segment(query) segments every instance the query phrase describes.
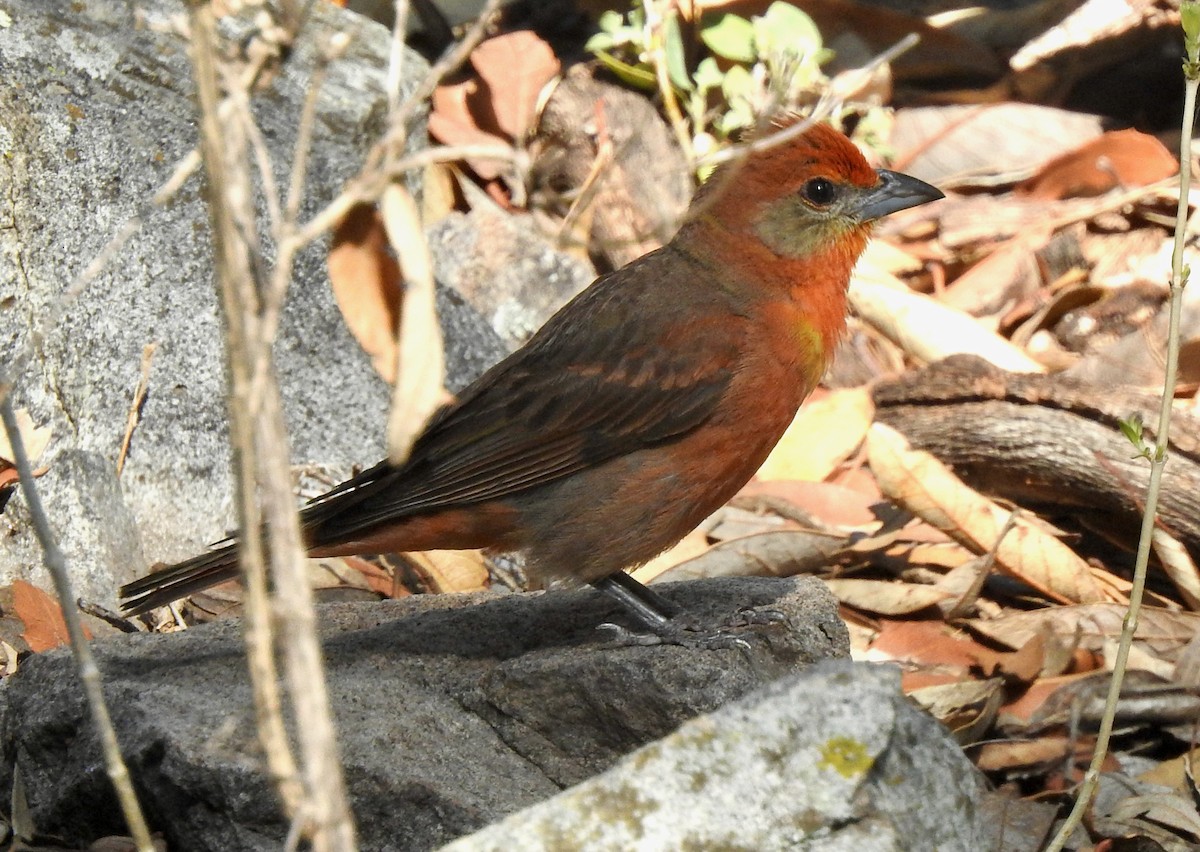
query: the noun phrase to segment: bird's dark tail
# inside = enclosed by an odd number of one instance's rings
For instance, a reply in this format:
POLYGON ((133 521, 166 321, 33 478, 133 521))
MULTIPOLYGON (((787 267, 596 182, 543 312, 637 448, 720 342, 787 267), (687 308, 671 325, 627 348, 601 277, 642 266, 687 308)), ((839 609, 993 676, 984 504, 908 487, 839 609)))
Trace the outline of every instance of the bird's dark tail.
POLYGON ((150 574, 120 588, 122 612, 126 615, 132 616, 141 614, 238 576, 239 572, 237 542, 231 542, 211 551, 176 564, 162 571, 150 574))

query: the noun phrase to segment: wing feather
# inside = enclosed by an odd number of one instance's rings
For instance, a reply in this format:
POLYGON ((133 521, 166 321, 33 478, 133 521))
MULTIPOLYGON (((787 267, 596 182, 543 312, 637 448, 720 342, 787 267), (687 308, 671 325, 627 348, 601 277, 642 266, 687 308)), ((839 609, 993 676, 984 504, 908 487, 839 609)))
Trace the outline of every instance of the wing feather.
POLYGON ((304 521, 319 543, 358 532, 392 518, 502 498, 546 484, 624 454, 668 440, 697 428, 711 416, 735 373, 740 349, 733 331, 715 335, 704 323, 690 330, 685 312, 657 307, 673 323, 672 339, 694 339, 693 347, 661 347, 662 327, 646 329, 635 315, 654 308, 645 303, 654 296, 627 285, 628 266, 585 291, 574 306, 572 328, 553 319, 525 347, 481 377, 431 423, 401 468, 380 464, 330 492, 305 510, 304 521), (597 332, 612 328, 613 333, 577 334, 580 314, 597 332))

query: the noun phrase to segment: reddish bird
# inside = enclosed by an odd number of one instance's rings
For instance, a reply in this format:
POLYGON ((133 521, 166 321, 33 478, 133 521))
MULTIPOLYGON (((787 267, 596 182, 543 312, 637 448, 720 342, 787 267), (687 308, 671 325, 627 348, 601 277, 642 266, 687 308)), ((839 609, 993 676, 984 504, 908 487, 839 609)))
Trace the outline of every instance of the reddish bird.
MULTIPOLYGON (((735 494, 755 473, 823 374, 845 325, 846 285, 877 218, 943 197, 939 190, 910 176, 872 168, 842 133, 818 124, 785 144, 751 154, 725 187, 720 170, 700 189, 680 231, 667 245, 595 281, 549 320, 524 346, 488 371, 431 421, 402 466, 381 463, 340 485, 302 510, 302 527, 311 557, 472 548, 526 552, 530 586, 590 582, 615 594, 647 621, 661 624, 669 614, 658 599, 622 572, 671 547, 735 494)), ((228 544, 122 587, 125 613, 140 613, 238 576, 236 544, 228 544)))

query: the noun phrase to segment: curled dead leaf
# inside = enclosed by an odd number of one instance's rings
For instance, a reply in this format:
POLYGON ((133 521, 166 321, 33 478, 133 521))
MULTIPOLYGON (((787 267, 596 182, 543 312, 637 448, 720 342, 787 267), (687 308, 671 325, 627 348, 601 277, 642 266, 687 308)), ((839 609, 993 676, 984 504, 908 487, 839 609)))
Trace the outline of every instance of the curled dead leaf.
POLYGON ((435 287, 431 260, 417 206, 405 187, 393 182, 384 190, 380 206, 384 226, 389 241, 396 253, 404 283, 403 303, 399 322, 396 378, 388 424, 388 452, 390 462, 398 465, 406 459, 412 444, 424 429, 429 419, 448 400, 444 386, 445 370, 443 340, 435 303, 435 287))
POLYGON ((402 286, 400 267, 390 250, 382 219, 373 205, 359 204, 352 208, 334 230, 327 262, 334 297, 350 332, 370 358, 375 369, 386 382, 394 383, 397 357, 396 336, 402 286))
POLYGON ((881 423, 875 423, 868 434, 868 455, 871 467, 884 494, 911 512, 947 534, 975 553, 982 554, 996 549, 996 567, 1060 602, 1093 602, 1105 599, 1087 563, 1062 542, 1046 532, 1028 518, 1018 516, 1007 534, 1000 536, 1012 513, 973 491, 930 453, 912 450, 899 432, 881 423))
POLYGON ((953 309, 929 297, 911 291, 898 281, 877 275, 873 281, 856 274, 851 283, 848 296, 855 312, 907 352, 923 361, 934 362, 953 354, 967 353, 976 355, 1003 369, 1015 372, 1044 373, 1044 368, 1017 347, 990 331, 968 314, 953 309))

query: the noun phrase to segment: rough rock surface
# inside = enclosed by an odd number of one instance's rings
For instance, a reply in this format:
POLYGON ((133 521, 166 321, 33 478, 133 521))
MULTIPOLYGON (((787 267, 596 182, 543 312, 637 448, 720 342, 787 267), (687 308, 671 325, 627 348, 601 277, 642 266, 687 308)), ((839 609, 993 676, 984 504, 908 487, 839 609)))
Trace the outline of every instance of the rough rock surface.
MULTIPOLYGON (((50 516, 72 565, 79 595, 112 605, 116 584, 144 573, 148 561, 183 559, 224 535, 233 522, 220 332, 208 224, 196 175, 166 209, 149 212, 142 228, 36 349, 18 384, 16 403, 54 431, 40 482, 50 516), (155 343, 148 392, 120 479, 115 467, 146 344, 155 343)), ((184 42, 171 23, 185 8, 172 0, 141 0, 133 4, 34 0, 11 0, 0 46, 0 362, 7 366, 72 280, 166 179, 196 141, 191 75, 184 42)), ((327 283, 324 245, 313 245, 299 259, 276 351, 294 462, 342 478, 353 464, 371 464, 380 457, 388 393, 345 328, 327 283)), ((310 21, 277 80, 254 100, 263 135, 275 159, 275 181, 286 187, 299 114, 320 44, 338 29, 353 33, 351 48, 331 69, 321 92, 303 209, 309 216, 338 192, 382 129, 388 34, 383 27, 325 2, 307 8, 310 21)), ((460 387, 505 351, 480 317, 451 293, 442 297, 451 386, 460 387)), ((22 499, 18 495, 0 517, 0 583, 22 576, 48 588, 22 499)), ((426 65, 414 54, 404 62, 410 86, 426 65)), ((239 34, 225 21, 226 33, 236 45, 239 34)))
MULTIPOLYGON (((836 603, 819 580, 727 579, 663 585, 660 590, 703 621, 717 623, 745 606, 769 607, 787 616, 787 626, 760 627, 746 634, 748 646, 706 650, 666 645, 615 644, 596 625, 626 619, 602 594, 586 590, 528 595, 446 596, 320 608, 327 669, 346 775, 363 849, 379 851, 432 849, 607 769, 625 753, 673 731, 679 724, 817 660, 848 655, 848 634, 836 614, 836 603)), ((224 621, 172 635, 130 636, 95 643, 111 712, 151 825, 164 832, 172 852, 278 850, 287 831, 261 767, 238 621, 224 621)), ((80 843, 123 830, 99 757, 98 748, 68 653, 58 651, 28 659, 3 694, 4 787, 18 764, 37 829, 80 843)), ((876 734, 862 733, 876 751, 884 749, 876 734)))
POLYGON ((675 732, 636 751, 607 772, 447 847, 447 852, 520 849, 535 852, 563 849, 563 837, 577 840, 567 848, 664 852, 682 849, 751 849, 763 852, 798 850, 833 852, 898 852, 911 849, 969 852, 985 849, 978 813, 985 783, 945 728, 904 698, 897 667, 829 661, 765 686, 724 708, 685 723, 675 732))
POLYGON ((558 309, 593 280, 595 275, 590 263, 555 248, 547 238, 538 233, 532 218, 493 211, 480 207, 466 214, 452 212, 428 229, 429 244, 440 284, 460 294, 490 322, 492 329, 512 348, 519 346, 558 309))

